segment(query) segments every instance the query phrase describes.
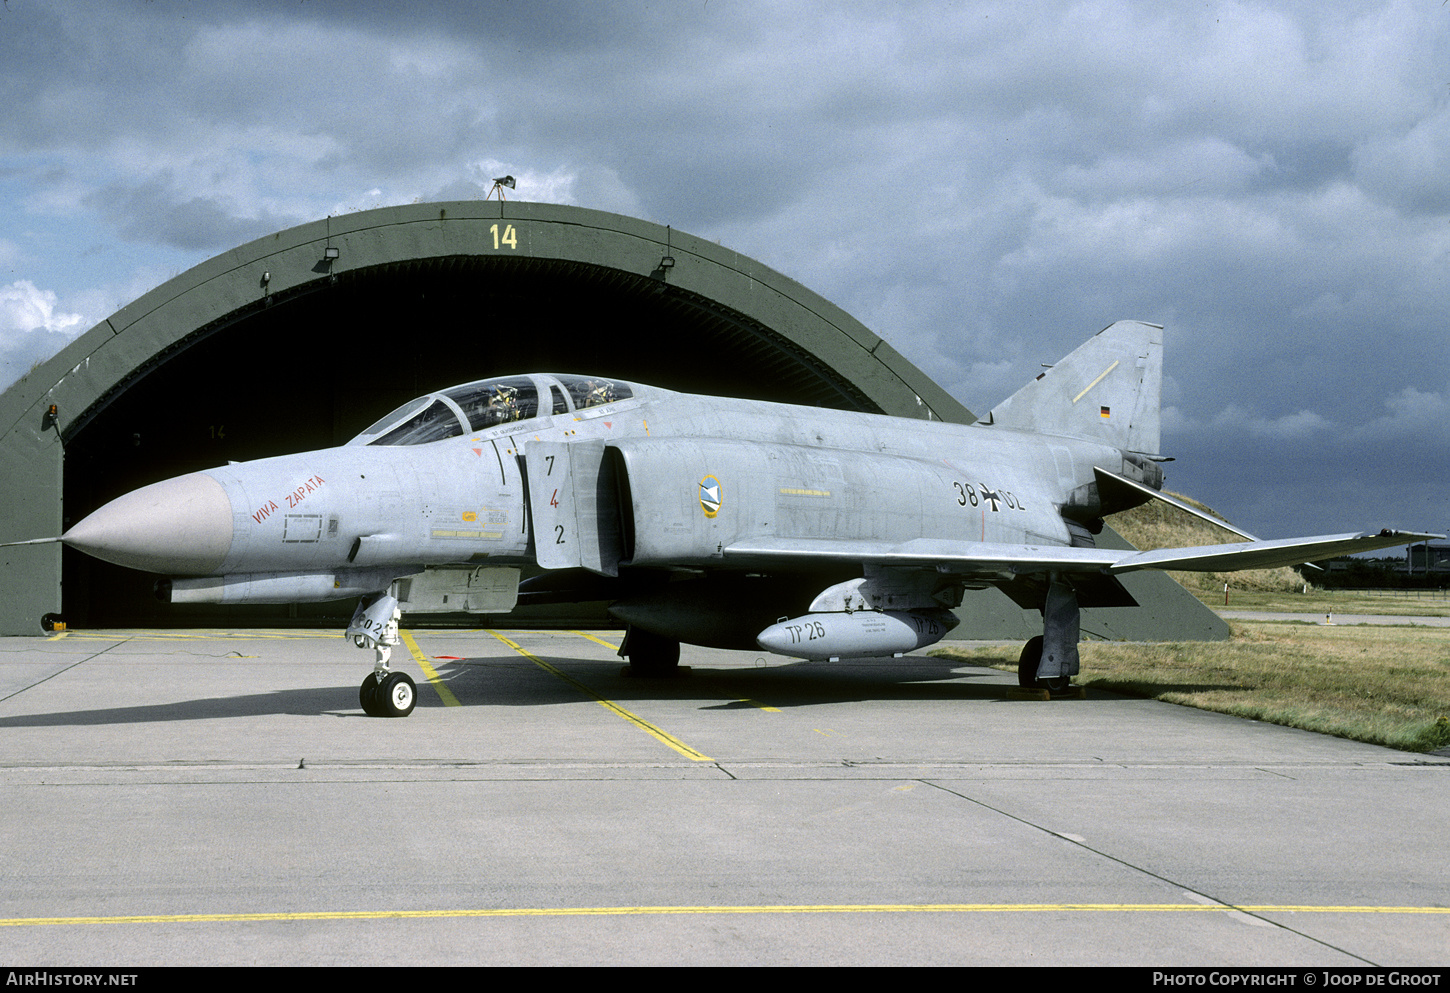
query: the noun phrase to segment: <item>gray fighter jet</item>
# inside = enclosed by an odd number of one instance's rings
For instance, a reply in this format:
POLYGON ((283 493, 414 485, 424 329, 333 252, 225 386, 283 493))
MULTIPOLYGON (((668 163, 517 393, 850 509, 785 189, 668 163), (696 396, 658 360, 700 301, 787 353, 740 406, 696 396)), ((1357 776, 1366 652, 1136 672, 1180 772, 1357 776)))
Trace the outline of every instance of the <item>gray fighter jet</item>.
POLYGON ((680 642, 814 659, 899 655, 935 643, 953 627, 964 590, 997 586, 1022 607, 1042 610, 1045 630, 1022 650, 1020 682, 1060 690, 1078 670, 1079 607, 1136 605, 1116 576, 1138 569, 1231 570, 1267 567, 1398 545, 1430 536, 1410 533, 1346 534, 1141 552, 1095 548, 1104 515, 1162 497, 1159 453, 1162 328, 1129 320, 1105 329, 971 426, 680 393, 606 378, 537 373, 473 382, 418 398, 383 418, 342 447, 219 467, 144 486, 99 508, 59 539, 102 560, 167 576, 157 593, 172 602, 275 603, 361 598, 347 632, 359 647, 375 649, 375 666, 359 690, 368 714, 403 717, 417 699, 412 679, 388 666, 402 611, 507 612, 520 602, 611 601, 610 613, 628 625, 621 653, 641 675, 664 675, 677 668, 680 642))

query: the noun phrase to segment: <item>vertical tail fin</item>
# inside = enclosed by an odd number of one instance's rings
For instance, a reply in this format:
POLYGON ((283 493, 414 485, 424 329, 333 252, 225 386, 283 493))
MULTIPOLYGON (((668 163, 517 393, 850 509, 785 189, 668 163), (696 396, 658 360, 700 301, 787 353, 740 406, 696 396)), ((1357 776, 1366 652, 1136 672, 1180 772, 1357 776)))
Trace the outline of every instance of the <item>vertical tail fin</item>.
POLYGON ((1162 375, 1162 326, 1138 321, 1120 321, 1104 329, 993 409, 986 423, 1008 428, 1093 441, 1130 451, 1153 455, 1159 454, 1161 421, 1160 414, 1162 375))

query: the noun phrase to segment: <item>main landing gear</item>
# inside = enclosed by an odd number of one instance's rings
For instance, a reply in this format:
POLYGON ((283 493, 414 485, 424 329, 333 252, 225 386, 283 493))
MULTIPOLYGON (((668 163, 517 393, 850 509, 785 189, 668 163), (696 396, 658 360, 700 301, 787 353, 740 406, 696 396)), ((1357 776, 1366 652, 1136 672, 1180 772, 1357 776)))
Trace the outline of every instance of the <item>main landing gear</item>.
POLYGON ((631 625, 627 628, 625 637, 618 654, 629 659, 629 672, 634 675, 648 677, 667 677, 677 675, 679 671, 680 642, 631 625))
POLYGON ((1070 676, 1058 676, 1040 679, 1037 674, 1042 659, 1044 639, 1041 635, 1028 640, 1020 655, 1017 669, 1019 686, 1023 688, 1046 689, 1053 693, 1060 693, 1066 691, 1070 684, 1070 676))
POLYGON ((1080 613, 1076 591, 1066 579, 1053 573, 1043 607, 1044 634, 1033 638, 1026 643, 1019 658, 1018 669, 1019 687, 1045 689, 1055 694, 1064 692, 1069 688, 1071 677, 1079 672, 1078 642, 1080 634, 1080 613))
POLYGON ((346 632, 358 648, 373 648, 375 652, 375 670, 365 677, 359 688, 359 702, 364 712, 371 717, 406 717, 414 710, 417 699, 416 683, 407 673, 390 670, 389 664, 392 648, 400 643, 399 628, 401 613, 396 599, 385 593, 362 599, 346 632))

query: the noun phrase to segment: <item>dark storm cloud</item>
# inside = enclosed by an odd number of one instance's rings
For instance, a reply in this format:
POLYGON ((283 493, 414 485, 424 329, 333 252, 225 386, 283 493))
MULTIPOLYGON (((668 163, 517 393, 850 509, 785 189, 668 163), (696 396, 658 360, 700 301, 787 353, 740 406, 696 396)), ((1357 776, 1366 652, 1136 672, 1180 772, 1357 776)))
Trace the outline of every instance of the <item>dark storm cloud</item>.
POLYGON ((215 253, 305 220, 301 217, 285 218, 268 215, 253 217, 239 216, 214 197, 186 196, 178 192, 168 176, 161 176, 135 186, 112 184, 88 195, 84 202, 111 223, 123 238, 131 241, 157 243, 183 249, 215 253))

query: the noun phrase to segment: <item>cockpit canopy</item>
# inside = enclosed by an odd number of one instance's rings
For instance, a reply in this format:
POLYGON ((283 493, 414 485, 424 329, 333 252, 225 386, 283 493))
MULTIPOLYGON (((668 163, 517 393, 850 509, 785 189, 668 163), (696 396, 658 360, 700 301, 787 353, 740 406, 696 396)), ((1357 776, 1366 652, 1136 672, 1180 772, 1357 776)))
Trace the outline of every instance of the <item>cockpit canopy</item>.
POLYGON ((477 433, 499 425, 532 419, 542 414, 546 416, 570 413, 634 397, 635 391, 631 384, 606 378, 571 375, 509 376, 463 384, 407 402, 360 433, 348 443, 388 446, 420 445, 470 433, 477 433))

